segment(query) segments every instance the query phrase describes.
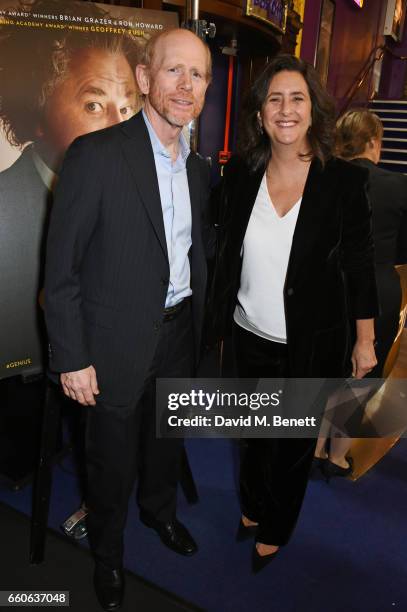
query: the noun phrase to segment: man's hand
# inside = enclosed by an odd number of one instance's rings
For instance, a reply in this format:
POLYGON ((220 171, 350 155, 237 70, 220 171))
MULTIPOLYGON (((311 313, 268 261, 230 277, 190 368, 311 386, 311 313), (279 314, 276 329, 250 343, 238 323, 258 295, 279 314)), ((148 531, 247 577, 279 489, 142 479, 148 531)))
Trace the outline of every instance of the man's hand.
POLYGON ((68 397, 78 402, 83 405, 95 405, 96 403, 94 396, 99 394, 95 368, 92 365, 86 368, 75 372, 61 373, 60 378, 64 393, 68 397))
POLYGON ((354 346, 352 354, 352 376, 357 379, 361 379, 374 368, 377 364, 373 341, 359 341, 358 339, 354 346))

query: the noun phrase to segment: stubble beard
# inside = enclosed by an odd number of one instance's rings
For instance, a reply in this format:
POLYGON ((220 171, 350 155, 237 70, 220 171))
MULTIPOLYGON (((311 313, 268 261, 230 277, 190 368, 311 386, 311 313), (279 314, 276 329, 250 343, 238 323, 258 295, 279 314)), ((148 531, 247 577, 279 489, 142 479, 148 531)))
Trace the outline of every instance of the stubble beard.
POLYGON ((195 104, 189 113, 183 116, 187 117, 184 119, 180 117, 175 114, 164 104, 162 109, 156 109, 164 120, 173 127, 179 128, 181 129, 187 125, 193 120, 197 117, 198 113, 195 112, 195 104))
POLYGON ((173 128, 181 129, 198 117, 203 105, 199 106, 194 99, 192 102, 192 106, 190 111, 188 111, 188 115, 185 120, 175 114, 170 108, 170 103, 166 101, 164 97, 157 91, 153 91, 149 101, 151 106, 154 108, 155 112, 173 128))

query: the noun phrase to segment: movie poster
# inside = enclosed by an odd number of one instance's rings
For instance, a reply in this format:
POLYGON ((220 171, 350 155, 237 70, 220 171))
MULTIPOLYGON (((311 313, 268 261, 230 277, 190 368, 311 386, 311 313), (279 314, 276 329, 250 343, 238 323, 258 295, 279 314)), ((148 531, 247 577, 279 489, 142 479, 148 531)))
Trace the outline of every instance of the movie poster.
POLYGON ((22 2, 15 0, 0 0, 0 379, 18 374, 34 374, 43 370, 46 359, 46 338, 41 304, 44 275, 45 241, 54 188, 66 149, 76 137, 130 118, 142 105, 135 81, 134 68, 140 59, 143 46, 150 37, 161 31, 178 25, 178 16, 173 13, 67 0, 33 0, 22 2))

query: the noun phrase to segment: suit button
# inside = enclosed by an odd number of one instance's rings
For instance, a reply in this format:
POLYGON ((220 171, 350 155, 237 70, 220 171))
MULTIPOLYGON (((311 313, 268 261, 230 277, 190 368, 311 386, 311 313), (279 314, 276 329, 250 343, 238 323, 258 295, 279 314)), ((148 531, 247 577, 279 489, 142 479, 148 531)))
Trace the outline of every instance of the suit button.
POLYGON ((161 326, 161 323, 159 322, 154 322, 153 329, 156 331, 160 330, 161 326))
POLYGON ((166 278, 161 278, 161 283, 163 286, 167 286, 168 284, 168 279, 166 278))
POLYGON ((292 288, 288 288, 287 293, 288 296, 292 296, 294 293, 294 289, 292 288))

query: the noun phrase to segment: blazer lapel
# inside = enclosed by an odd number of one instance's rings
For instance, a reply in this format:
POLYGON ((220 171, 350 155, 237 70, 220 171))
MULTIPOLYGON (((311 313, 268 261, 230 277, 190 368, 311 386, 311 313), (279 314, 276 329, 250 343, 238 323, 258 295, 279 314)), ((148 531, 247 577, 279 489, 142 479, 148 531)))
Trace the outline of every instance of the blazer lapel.
POLYGON ((141 199, 152 224, 165 256, 168 258, 162 209, 154 157, 148 132, 140 111, 138 114, 121 124, 122 132, 125 137, 121 139, 122 150, 134 178, 141 199))
POLYGON ((288 265, 286 280, 290 277, 290 282, 309 251, 319 236, 321 231, 321 224, 326 213, 326 207, 330 204, 329 199, 326 195, 327 193, 331 194, 335 190, 333 173, 330 173, 327 168, 324 170, 320 161, 318 158, 314 158, 311 163, 303 194, 302 200, 294 233, 288 265), (328 190, 325 186, 328 180, 331 181, 328 190))

